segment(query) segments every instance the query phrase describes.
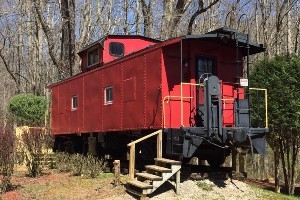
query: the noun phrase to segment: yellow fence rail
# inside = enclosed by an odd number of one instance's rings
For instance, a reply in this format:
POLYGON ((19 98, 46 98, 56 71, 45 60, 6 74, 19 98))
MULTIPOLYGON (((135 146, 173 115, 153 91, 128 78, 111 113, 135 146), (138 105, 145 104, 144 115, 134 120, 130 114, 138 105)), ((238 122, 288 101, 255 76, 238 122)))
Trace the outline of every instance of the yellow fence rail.
POLYGON ((268 108, 267 110, 268 106, 268 98, 267 89, 261 88, 249 88, 249 90, 264 91, 265 97, 265 127, 268 128, 268 108))

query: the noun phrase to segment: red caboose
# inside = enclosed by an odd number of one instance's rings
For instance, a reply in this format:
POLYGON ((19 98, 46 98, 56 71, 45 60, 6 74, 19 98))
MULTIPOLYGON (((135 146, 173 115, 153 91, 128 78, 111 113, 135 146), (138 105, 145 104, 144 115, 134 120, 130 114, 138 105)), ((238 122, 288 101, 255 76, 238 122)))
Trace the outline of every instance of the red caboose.
MULTIPOLYGON (((243 79, 249 68, 249 55, 263 52, 264 48, 260 45, 250 42, 248 36, 231 29, 222 28, 202 35, 188 35, 164 41, 160 41, 140 36, 131 36, 115 35, 107 36, 81 50, 79 54, 82 60, 81 67, 82 73, 50 86, 52 92, 51 127, 52 131, 55 136, 57 149, 67 149, 84 153, 88 151, 101 154, 108 154, 113 157, 126 157, 126 144, 133 140, 156 130, 162 129, 164 133, 164 153, 171 155, 180 155, 187 158, 194 156, 208 160, 211 165, 221 165, 230 151, 228 146, 246 146, 263 154, 265 150, 265 137, 268 128, 251 128, 249 100, 247 92, 247 79, 243 79), (246 59, 246 68, 243 64, 246 59)), ((150 142, 139 147, 141 155, 154 153, 150 142)))

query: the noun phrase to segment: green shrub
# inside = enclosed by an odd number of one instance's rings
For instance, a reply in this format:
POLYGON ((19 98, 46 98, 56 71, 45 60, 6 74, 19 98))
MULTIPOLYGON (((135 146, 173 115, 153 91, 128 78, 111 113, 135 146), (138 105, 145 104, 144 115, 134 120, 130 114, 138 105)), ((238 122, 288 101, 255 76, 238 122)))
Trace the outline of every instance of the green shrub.
POLYGON ((89 154, 86 158, 86 176, 92 178, 96 178, 99 174, 103 172, 105 165, 104 160, 102 159, 99 160, 98 158, 90 155, 89 154))
POLYGON ((101 159, 98 159, 98 158, 91 155, 86 156, 79 154, 71 154, 59 152, 56 152, 54 158, 54 163, 53 167, 59 171, 62 172, 71 172, 72 175, 77 176, 84 176, 90 178, 96 178, 99 174, 103 172, 105 166, 105 162, 101 159))
POLYGON ((72 165, 70 163, 70 159, 71 155, 67 153, 60 152, 56 152, 54 155, 54 161, 52 167, 52 168, 56 169, 60 172, 71 172, 71 167, 72 165))
POLYGON ((20 126, 24 125, 31 126, 40 126, 44 124, 45 120, 45 115, 47 106, 47 102, 45 98, 42 96, 38 96, 31 94, 18 94, 20 95, 13 96, 10 101, 9 104, 9 110, 14 116, 18 125, 20 126))
POLYGON ((84 175, 85 169, 85 157, 79 154, 72 154, 71 159, 70 157, 70 162, 72 166, 71 167, 71 171, 73 175, 78 176, 84 175))

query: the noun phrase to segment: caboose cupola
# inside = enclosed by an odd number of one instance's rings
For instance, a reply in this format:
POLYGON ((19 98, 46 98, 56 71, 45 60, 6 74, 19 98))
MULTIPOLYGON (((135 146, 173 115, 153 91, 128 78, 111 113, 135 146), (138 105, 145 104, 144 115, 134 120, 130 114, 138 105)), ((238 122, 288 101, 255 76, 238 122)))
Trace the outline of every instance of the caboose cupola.
POLYGON ((79 51, 78 55, 79 55, 82 61, 81 64, 81 68, 82 72, 84 72, 103 66, 103 64, 110 62, 114 60, 122 57, 134 52, 138 51, 161 41, 141 36, 133 35, 109 35, 104 37, 99 40, 88 45, 79 51))

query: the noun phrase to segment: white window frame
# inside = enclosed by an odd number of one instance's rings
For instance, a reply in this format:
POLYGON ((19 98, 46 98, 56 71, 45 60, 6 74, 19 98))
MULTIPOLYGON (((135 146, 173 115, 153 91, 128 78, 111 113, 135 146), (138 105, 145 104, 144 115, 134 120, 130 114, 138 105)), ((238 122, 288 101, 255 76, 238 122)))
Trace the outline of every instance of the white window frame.
POLYGON ((78 109, 78 97, 79 96, 76 95, 72 96, 71 103, 71 110, 74 111, 78 109), (75 98, 76 100, 76 108, 75 105, 75 98))
POLYGON ((109 105, 113 103, 113 86, 107 86, 109 87, 105 87, 104 92, 104 105, 109 105), (107 90, 111 90, 111 92, 110 99, 106 99, 108 98, 107 95, 107 90))

